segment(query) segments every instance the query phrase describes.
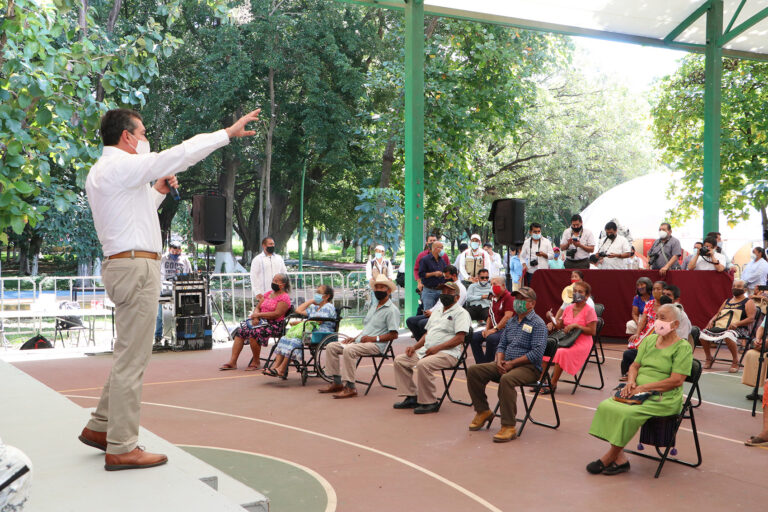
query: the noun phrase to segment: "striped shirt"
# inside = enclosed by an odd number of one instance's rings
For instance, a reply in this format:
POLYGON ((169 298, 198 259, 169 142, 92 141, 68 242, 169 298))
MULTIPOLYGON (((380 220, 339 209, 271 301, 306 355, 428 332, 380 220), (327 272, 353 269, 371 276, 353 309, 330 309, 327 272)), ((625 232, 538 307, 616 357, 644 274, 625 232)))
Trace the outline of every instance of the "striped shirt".
POLYGON ((513 360, 525 355, 538 370, 542 369, 542 360, 547 342, 547 330, 545 322, 533 311, 531 311, 520 321, 517 315, 512 316, 507 322, 497 349, 497 353, 503 353, 506 361, 513 360))

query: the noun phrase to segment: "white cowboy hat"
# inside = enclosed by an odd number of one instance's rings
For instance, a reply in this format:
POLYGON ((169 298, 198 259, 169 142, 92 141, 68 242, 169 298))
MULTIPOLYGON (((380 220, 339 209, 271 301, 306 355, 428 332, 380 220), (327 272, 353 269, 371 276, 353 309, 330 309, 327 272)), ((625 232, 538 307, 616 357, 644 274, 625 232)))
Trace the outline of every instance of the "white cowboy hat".
POLYGON ((397 288, 395 283, 389 279, 383 274, 379 274, 376 278, 371 281, 371 289, 377 284, 383 284, 389 287, 391 292, 395 292, 397 288))

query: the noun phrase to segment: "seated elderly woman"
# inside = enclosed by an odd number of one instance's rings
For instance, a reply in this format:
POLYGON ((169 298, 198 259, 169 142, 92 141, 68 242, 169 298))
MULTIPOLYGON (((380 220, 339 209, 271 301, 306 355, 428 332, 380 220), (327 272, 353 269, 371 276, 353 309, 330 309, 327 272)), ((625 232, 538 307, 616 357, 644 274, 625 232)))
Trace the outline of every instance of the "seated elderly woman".
POLYGON ((243 348, 246 339, 248 339, 253 353, 253 359, 245 371, 253 371, 259 369, 261 347, 267 345, 269 338, 281 334, 283 326, 283 321, 291 305, 289 280, 287 274, 275 274, 271 286, 272 290, 263 295, 249 317, 240 324, 232 333, 234 341, 230 360, 221 366, 219 370, 233 370, 237 368, 237 360, 243 348))
MULTIPOLYGON (((548 311, 546 315, 549 321, 547 327, 550 332, 554 329, 555 325, 560 321, 567 307, 573 303, 573 288, 576 283, 583 282, 583 272, 579 270, 573 270, 571 273, 571 284, 565 287, 561 293, 562 303, 556 314, 552 314, 551 310, 548 311)), ((594 309, 595 305, 593 299, 590 295, 585 303, 594 309)))
POLYGON ((680 414, 683 402, 683 383, 690 374, 692 363, 692 351, 690 343, 675 334, 680 322, 680 309, 670 304, 661 306, 656 315, 654 333, 646 337, 639 346, 637 357, 630 367, 627 382, 620 395, 624 399, 644 393, 656 392, 640 404, 629 404, 610 398, 600 403, 593 418, 589 433, 610 443, 610 448, 603 456, 587 465, 588 473, 613 475, 629 471, 630 464, 623 450, 643 424, 651 417, 680 414))
MULTIPOLYGON (((277 376, 284 380, 287 376, 289 360, 294 359, 299 360, 303 359, 303 349, 304 341, 301 336, 302 333, 311 333, 313 343, 319 342, 322 338, 323 334, 333 332, 335 325, 335 321, 328 321, 320 323, 314 331, 307 325, 301 325, 309 321, 305 320, 292 326, 286 334, 279 341, 275 349, 275 360, 273 368, 267 368, 262 372, 268 376, 277 376), (298 337, 289 335, 296 329, 298 337), (316 332, 320 336, 315 336, 316 332)), ((313 298, 303 303, 296 309, 295 313, 309 318, 313 320, 326 318, 330 320, 336 320, 336 310, 333 304, 334 291, 332 287, 323 284, 318 287, 313 298)))
POLYGON ((711 343, 716 342, 725 342, 732 356, 732 364, 728 371, 732 373, 738 372, 740 365, 737 346, 738 340, 748 338, 756 313, 755 303, 746 296, 746 283, 742 280, 736 279, 733 283, 732 293, 733 297, 726 299, 701 333, 699 339, 706 356, 705 369, 711 368, 714 362, 711 352, 711 343))
POLYGON ((573 289, 572 303, 567 307, 556 327, 567 332, 579 328, 582 332, 572 345, 558 349, 553 359, 554 367, 551 379, 551 388, 542 390, 542 394, 548 394, 556 390, 557 383, 563 371, 573 375, 577 375, 589 355, 593 342, 593 337, 596 333, 598 317, 593 307, 586 302, 591 297, 591 286, 585 281, 574 282, 573 289))

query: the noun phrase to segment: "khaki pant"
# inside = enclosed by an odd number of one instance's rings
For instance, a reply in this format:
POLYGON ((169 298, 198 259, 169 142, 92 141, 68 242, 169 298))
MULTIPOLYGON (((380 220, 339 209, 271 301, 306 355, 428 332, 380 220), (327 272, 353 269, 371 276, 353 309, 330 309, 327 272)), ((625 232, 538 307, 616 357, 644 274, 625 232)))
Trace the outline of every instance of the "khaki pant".
POLYGON ((137 446, 143 374, 148 364, 152 351, 154 329, 161 286, 159 261, 141 258, 106 260, 102 267, 102 277, 108 296, 115 304, 115 319, 117 338, 114 345, 113 366, 104 388, 99 402, 87 426, 91 430, 107 433, 107 453, 120 454, 132 451, 137 446))
MULTIPOLYGON (((759 362, 760 350, 750 349, 744 357, 744 369, 742 379, 742 383, 750 387, 754 387, 757 375, 757 370, 759 362)), ((762 365, 759 383, 760 388, 764 385, 766 378, 766 372, 768 365, 768 353, 762 365)))
POLYGON ((468 388, 475 411, 479 413, 490 410, 485 391, 486 386, 489 381, 499 382, 498 395, 500 406, 502 425, 514 427, 516 420, 516 410, 517 386, 533 384, 537 381, 541 372, 531 363, 517 367, 501 375, 494 362, 472 365, 467 371, 468 388))
POLYGON ((457 358, 442 351, 435 354, 419 359, 416 355, 410 356, 403 354, 398 355, 394 361, 394 368, 398 394, 406 396, 417 396, 418 403, 425 405, 437 403, 435 379, 433 372, 456 366, 457 358), (416 373, 417 384, 413 380, 414 369, 416 373))
POLYGON ((377 355, 381 353, 378 347, 375 343, 355 343, 343 344, 340 342, 331 342, 326 348, 327 355, 326 370, 329 375, 336 376, 340 375, 343 382, 353 384, 355 381, 356 365, 360 356, 367 355, 377 355))

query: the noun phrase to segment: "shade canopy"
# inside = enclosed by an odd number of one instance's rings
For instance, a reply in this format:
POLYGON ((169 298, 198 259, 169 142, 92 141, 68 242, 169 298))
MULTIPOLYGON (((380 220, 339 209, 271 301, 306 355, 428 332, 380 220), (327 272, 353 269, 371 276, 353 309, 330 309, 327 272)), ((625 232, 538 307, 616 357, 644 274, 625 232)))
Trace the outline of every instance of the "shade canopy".
MULTIPOLYGON (((479 0, 424 0, 424 15, 437 15, 493 23, 557 33, 594 37, 641 44, 674 48, 703 53, 706 42, 706 11, 710 6, 711 0, 479 0)), ((723 18, 726 29, 718 42, 725 55, 768 61, 768 0, 723 0, 723 18)), ((353 3, 400 9, 406 4, 406 0, 347 0, 353 3)))

